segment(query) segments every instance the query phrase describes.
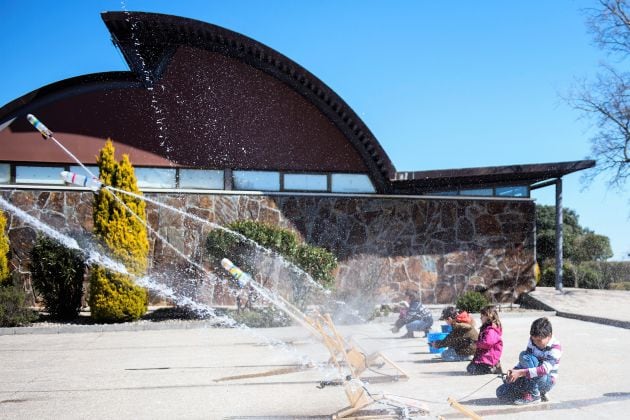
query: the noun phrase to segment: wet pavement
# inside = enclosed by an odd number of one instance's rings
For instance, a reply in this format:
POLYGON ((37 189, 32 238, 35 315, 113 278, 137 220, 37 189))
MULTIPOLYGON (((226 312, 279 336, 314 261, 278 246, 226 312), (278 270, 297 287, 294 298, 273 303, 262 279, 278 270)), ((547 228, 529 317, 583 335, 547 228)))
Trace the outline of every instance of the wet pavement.
MULTIPOLYGON (((336 371, 323 367, 329 356, 325 346, 300 327, 247 330, 214 328, 203 322, 185 322, 153 329, 145 326, 123 330, 89 330, 87 326, 77 326, 71 332, 0 334, 0 418, 19 419, 125 419, 324 419, 348 405, 344 389, 338 386, 318 387, 323 380, 334 380, 336 371), (300 370, 296 366, 305 361, 319 366, 300 370), (284 372, 273 376, 250 376, 270 372, 284 372), (223 378, 243 375, 241 379, 216 381, 223 378), (279 340, 287 345, 273 345, 279 340)), ((502 316, 505 346, 502 361, 504 367, 511 367, 527 343, 530 322, 541 316, 549 316, 564 349, 558 383, 549 394, 550 402, 524 407, 500 404, 494 395, 502 380, 494 375, 470 376, 465 372, 466 362, 441 362, 438 356, 430 353, 425 338, 400 339, 390 332, 392 318, 375 323, 339 327, 342 334, 353 339, 367 355, 379 350, 408 374, 409 380, 392 381, 394 373, 385 366, 365 372, 371 394, 385 393, 420 400, 430 412, 429 418, 467 418, 447 403, 449 396, 484 418, 535 419, 625 418, 630 410, 630 373, 625 350, 630 347, 630 329, 556 316, 552 312, 530 311, 503 311, 502 316)))

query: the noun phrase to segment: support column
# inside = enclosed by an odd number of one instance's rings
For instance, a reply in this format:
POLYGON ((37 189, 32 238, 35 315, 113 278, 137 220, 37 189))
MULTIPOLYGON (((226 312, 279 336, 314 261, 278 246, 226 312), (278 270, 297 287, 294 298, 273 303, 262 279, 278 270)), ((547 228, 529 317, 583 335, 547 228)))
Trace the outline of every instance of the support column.
POLYGON ((555 247, 555 286, 556 290, 562 291, 563 287, 563 272, 562 268, 563 264, 563 224, 562 185, 562 178, 560 177, 556 179, 556 224, 555 247))

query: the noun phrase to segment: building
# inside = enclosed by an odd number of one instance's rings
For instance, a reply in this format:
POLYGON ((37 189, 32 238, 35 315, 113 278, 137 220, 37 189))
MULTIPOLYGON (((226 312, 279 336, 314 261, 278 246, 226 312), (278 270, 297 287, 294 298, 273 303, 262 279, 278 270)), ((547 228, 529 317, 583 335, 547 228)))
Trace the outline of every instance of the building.
MULTIPOLYGON (((360 118, 337 94, 305 69, 283 55, 250 38, 210 24, 174 16, 134 12, 109 12, 101 14, 114 42, 129 65, 131 71, 91 74, 52 83, 13 101, 0 109, 0 192, 3 198, 59 229, 91 229, 91 192, 65 184, 58 176, 62 169, 77 171, 76 163, 59 148, 45 142, 24 118, 30 112, 42 120, 85 165, 94 165, 96 155, 108 137, 114 140, 117 152, 129 154, 143 192, 222 225, 235 219, 255 219, 291 228, 310 244, 326 247, 341 261, 336 281, 340 295, 359 288, 374 296, 393 296, 410 287, 421 290, 424 302, 448 303, 463 291, 478 287, 502 301, 510 301, 534 286, 535 238, 535 208, 529 190, 557 182, 566 174, 594 166, 594 161, 584 161, 432 171, 397 172, 380 144, 360 118)), ((149 208, 149 223, 188 255, 198 258, 205 233, 189 228, 180 218, 149 208)), ((14 262, 28 283, 28 250, 36 232, 13 218, 9 229, 14 262)), ((155 240, 151 252, 156 265, 164 264, 173 257, 155 240)))

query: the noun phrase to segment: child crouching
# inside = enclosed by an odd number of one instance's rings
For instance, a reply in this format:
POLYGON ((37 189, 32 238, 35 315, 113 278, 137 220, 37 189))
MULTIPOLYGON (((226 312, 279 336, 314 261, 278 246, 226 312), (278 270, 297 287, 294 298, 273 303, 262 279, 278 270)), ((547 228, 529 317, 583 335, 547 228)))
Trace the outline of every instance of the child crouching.
POLYGON ((440 320, 443 320, 452 327, 452 331, 442 340, 437 340, 429 343, 432 347, 437 348, 449 347, 441 354, 443 360, 449 362, 470 360, 472 355, 475 354, 475 345, 478 338, 478 332, 474 326, 474 321, 466 311, 459 312, 452 306, 444 309, 440 320))
POLYGON ((557 381, 558 369, 562 351, 559 341, 553 337, 551 322, 546 318, 539 318, 532 323, 530 330, 530 337, 526 350, 520 353, 518 365, 513 369, 508 371, 506 382, 496 390, 496 394, 499 399, 519 405, 539 403, 541 400, 546 401, 546 393, 550 391, 557 381))

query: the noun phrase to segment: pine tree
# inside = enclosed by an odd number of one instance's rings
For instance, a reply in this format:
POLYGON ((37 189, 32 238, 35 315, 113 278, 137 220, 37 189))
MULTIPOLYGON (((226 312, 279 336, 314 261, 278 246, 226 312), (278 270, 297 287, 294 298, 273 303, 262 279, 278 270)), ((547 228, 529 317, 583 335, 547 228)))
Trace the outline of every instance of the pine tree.
MULTIPOLYGON (((123 193, 113 192, 103 188, 98 192, 93 206, 94 232, 108 247, 112 254, 124 264, 129 272, 135 275, 141 275, 146 271, 149 246, 145 225, 128 210, 130 210, 142 220, 146 220, 145 204, 143 200, 123 193)), ((130 277, 117 273, 113 273, 99 267, 91 269, 90 284, 90 306, 92 317, 98 320, 111 322, 138 319, 146 312, 148 301, 147 290, 134 285, 130 277)), ((105 185, 140 195, 133 167, 126 154, 119 163, 115 159, 115 151, 112 141, 108 140, 97 158, 100 179, 105 185)))
MULTIPOLYGON (((94 208, 94 233, 102 238, 115 256, 123 262, 129 271, 135 274, 142 274, 146 271, 149 246, 146 229, 143 223, 128 211, 130 210, 145 222, 146 220, 145 202, 141 199, 122 193, 114 193, 125 205, 118 202, 110 190, 101 189, 96 199, 96 204, 94 208)), ((105 185, 109 185, 118 189, 140 195, 133 167, 127 155, 123 155, 121 162, 117 163, 114 158, 114 147, 111 141, 108 141, 100 153, 97 161, 99 165, 100 179, 105 185)))
POLYGON ((6 233, 6 228, 7 220, 5 215, 0 209, 0 285, 7 283, 10 277, 10 273, 8 263, 9 241, 8 237, 6 233))

